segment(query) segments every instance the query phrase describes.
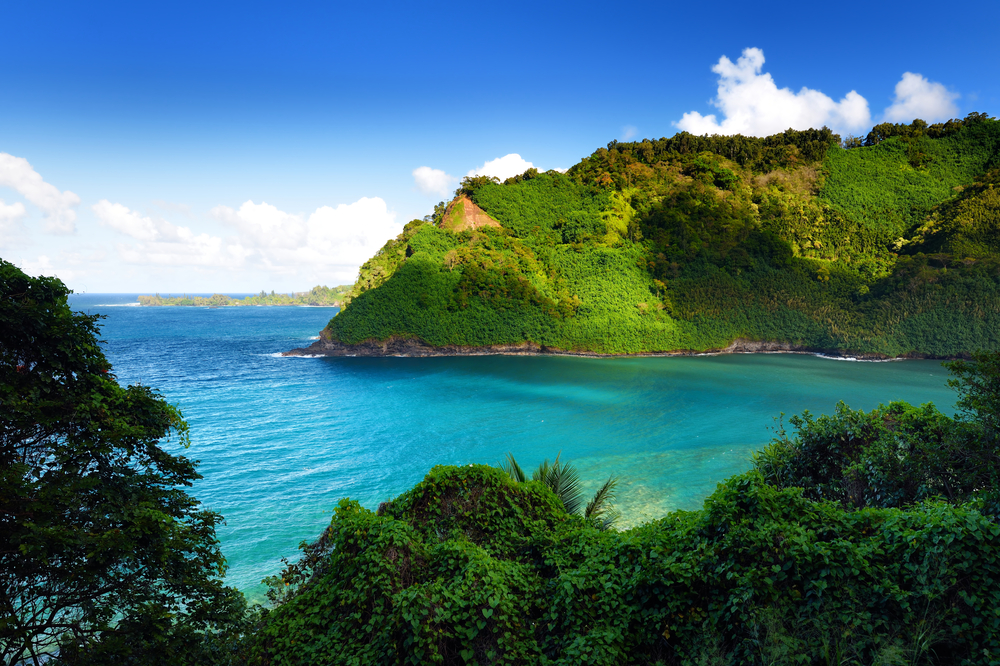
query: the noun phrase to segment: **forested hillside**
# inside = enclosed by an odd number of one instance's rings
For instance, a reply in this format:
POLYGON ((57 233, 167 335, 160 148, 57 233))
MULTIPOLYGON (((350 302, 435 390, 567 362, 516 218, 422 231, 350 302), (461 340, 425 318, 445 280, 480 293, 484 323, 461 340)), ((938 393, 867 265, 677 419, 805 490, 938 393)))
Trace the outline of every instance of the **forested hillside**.
POLYGON ((655 141, 608 144, 563 173, 530 171, 501 183, 486 177, 466 179, 458 193, 460 206, 438 205, 434 216, 412 222, 362 267, 348 304, 324 331, 324 343, 345 344, 409 337, 434 346, 538 345, 555 350, 602 353, 631 353, 724 348, 737 339, 789 343, 803 348, 894 356, 908 353, 947 356, 1000 348, 1000 194, 1000 122, 983 114, 971 114, 964 119, 930 126, 923 122, 877 125, 865 139, 844 141, 827 129, 787 132, 766 138, 680 135, 655 141), (460 224, 454 220, 467 201, 478 207, 476 215, 500 224, 460 224))

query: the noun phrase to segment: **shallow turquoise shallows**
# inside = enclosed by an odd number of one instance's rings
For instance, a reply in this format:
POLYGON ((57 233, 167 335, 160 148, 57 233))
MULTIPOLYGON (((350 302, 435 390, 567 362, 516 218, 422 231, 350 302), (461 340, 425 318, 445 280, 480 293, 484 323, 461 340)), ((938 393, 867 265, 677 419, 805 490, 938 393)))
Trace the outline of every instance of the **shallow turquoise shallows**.
POLYGON ((619 505, 632 525, 676 509, 695 509, 723 478, 748 469, 750 454, 768 441, 778 414, 831 413, 838 400, 866 410, 891 399, 933 403, 951 413, 955 394, 946 387, 947 372, 935 360, 876 363, 845 362, 804 355, 753 355, 604 359, 552 357, 384 358, 282 358, 279 352, 306 345, 336 312, 333 308, 264 307, 216 308, 172 307, 126 307, 136 296, 80 294, 70 298, 74 309, 105 314, 102 336, 120 382, 150 384, 181 409, 191 426, 192 446, 184 455, 200 460, 201 479, 191 491, 207 506, 227 518, 219 534, 230 568, 227 579, 254 599, 262 597, 261 579, 280 570, 280 557, 295 558, 298 542, 318 536, 338 499, 348 496, 371 508, 413 486, 436 464, 497 463, 509 450, 526 469, 558 454, 576 464, 591 490, 613 473, 622 479, 619 505))

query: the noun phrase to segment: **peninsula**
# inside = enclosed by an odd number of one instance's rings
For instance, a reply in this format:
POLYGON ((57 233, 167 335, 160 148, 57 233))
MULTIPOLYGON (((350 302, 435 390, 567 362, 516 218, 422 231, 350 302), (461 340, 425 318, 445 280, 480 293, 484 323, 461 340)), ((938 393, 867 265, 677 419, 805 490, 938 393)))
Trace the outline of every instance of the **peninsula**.
POLYGON ((341 306, 352 286, 344 285, 333 288, 318 286, 307 292, 295 292, 288 294, 277 294, 273 291, 269 294, 262 290, 259 294, 238 299, 222 294, 214 294, 209 297, 183 295, 179 297, 155 295, 139 295, 138 299, 140 306, 190 306, 213 307, 238 306, 341 306))
POLYGON ((843 139, 826 128, 786 132, 765 138, 679 134, 671 138, 607 144, 563 173, 531 170, 503 182, 487 177, 466 178, 451 203, 439 203, 434 214, 411 222, 360 269, 358 279, 314 346, 290 354, 359 355, 498 353, 647 354, 750 350, 814 351, 866 357, 961 357, 974 350, 1000 350, 1000 121, 975 112, 964 119, 931 125, 921 122, 876 125, 866 137, 843 139))

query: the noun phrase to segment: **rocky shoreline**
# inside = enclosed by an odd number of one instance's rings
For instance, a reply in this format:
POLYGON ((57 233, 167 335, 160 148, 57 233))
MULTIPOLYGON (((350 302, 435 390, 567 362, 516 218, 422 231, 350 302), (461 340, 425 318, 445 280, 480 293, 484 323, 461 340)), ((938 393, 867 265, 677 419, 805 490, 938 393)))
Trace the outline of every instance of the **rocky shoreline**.
POLYGON ((671 351, 612 354, 567 350, 540 345, 531 342, 509 345, 465 346, 456 345, 432 346, 418 339, 393 336, 384 341, 368 340, 352 345, 328 339, 323 331, 319 340, 307 347, 290 350, 281 355, 288 357, 416 357, 513 355, 524 356, 555 355, 599 358, 685 356, 743 353, 794 353, 819 355, 834 358, 874 361, 947 358, 913 352, 895 357, 872 353, 861 353, 804 346, 786 342, 758 341, 739 338, 724 348, 699 351, 695 350, 675 350, 671 351))

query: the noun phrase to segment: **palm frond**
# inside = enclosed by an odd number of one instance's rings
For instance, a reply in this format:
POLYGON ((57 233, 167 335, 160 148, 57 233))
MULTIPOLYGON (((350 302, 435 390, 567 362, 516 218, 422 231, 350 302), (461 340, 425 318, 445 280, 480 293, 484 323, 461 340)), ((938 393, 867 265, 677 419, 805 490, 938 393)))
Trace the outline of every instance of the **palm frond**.
POLYGON ((611 529, 614 529, 621 517, 621 512, 612 506, 611 508, 606 509, 599 520, 597 527, 600 531, 607 531, 611 529))
POLYGON ((516 461, 511 452, 506 453, 506 460, 500 463, 499 467, 515 481, 523 483, 527 480, 527 478, 523 470, 516 461))
POLYGON ((598 528, 603 531, 611 529, 620 518, 622 514, 612 505, 616 498, 618 479, 612 476, 600 487, 584 510, 584 517, 593 521, 598 528))
MULTIPOLYGON (((540 481, 548 485, 548 479, 552 466, 546 458, 533 473, 532 480, 536 481, 540 481)), ((558 465, 559 457, 557 454, 556 461, 558 465)))
POLYGON ((599 518, 608 510, 616 498, 616 490, 618 481, 616 477, 610 477, 596 492, 591 500, 586 506, 584 513, 584 517, 589 518, 599 518))
POLYGON ((549 467, 547 460, 543 464, 546 468, 543 477, 545 483, 561 500, 568 514, 579 514, 583 507, 584 502, 581 488, 579 475, 575 467, 566 463, 561 463, 558 454, 553 464, 549 467))

